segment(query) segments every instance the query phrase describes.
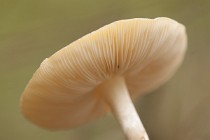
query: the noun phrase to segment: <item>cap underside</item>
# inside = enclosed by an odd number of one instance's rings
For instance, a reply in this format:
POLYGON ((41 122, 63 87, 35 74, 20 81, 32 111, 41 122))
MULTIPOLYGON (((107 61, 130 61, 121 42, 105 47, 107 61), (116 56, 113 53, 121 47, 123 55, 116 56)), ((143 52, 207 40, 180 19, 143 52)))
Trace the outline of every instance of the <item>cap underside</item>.
POLYGON ((137 18, 135 19, 123 20, 114 22, 95 31, 81 38, 60 50, 48 58, 44 60, 33 76, 26 88, 21 98, 21 109, 25 117, 41 127, 52 129, 63 129, 73 127, 89 121, 101 116, 107 111, 104 106, 103 99, 100 98, 100 90, 95 90, 97 86, 116 75, 124 77, 130 94, 133 98, 153 90, 160 86, 171 77, 182 61, 186 47, 186 36, 184 26, 173 20, 167 18, 147 19, 141 19, 137 18))

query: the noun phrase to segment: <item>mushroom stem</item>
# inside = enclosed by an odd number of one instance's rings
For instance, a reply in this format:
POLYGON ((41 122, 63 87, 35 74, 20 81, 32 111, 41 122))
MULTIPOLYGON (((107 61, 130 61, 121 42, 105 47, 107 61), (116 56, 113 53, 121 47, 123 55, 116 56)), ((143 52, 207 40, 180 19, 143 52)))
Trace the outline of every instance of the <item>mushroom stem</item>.
POLYGON ((133 104, 127 89, 125 81, 123 77, 116 77, 102 84, 104 90, 102 95, 105 97, 105 102, 107 103, 115 117, 119 123, 122 129, 128 140, 149 140, 148 136, 142 123, 139 117, 133 104))

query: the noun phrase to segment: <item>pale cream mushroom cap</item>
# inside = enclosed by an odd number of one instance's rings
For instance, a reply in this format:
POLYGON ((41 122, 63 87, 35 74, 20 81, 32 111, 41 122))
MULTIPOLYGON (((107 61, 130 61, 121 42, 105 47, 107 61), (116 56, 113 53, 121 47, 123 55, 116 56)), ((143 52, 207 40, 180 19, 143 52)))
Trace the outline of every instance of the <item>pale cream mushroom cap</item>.
POLYGON ((184 26, 174 20, 167 18, 145 19, 139 17, 134 19, 122 20, 114 22, 86 35, 60 50, 50 57, 45 59, 37 70, 28 84, 21 98, 21 110, 25 117, 34 123, 42 127, 50 129, 62 129, 71 128, 99 117, 107 112, 108 108, 104 103, 103 96, 99 95, 103 90, 103 83, 110 80, 116 76, 124 78, 129 92, 133 99, 138 96, 151 91, 157 88, 167 81, 174 73, 183 59, 187 44, 187 39, 184 26))

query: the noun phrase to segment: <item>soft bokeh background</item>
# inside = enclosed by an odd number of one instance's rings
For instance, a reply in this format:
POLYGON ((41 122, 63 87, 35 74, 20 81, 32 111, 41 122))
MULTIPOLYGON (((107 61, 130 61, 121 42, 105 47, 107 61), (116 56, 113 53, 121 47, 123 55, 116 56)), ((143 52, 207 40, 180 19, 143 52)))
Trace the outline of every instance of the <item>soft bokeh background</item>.
POLYGON ((94 30, 116 20, 137 17, 142 17, 153 18, 163 16, 173 18, 186 25, 189 39, 189 45, 185 61, 174 77, 165 85, 151 94, 145 96, 135 102, 136 107, 149 134, 151 140, 210 140, 210 45, 210 1, 204 0, 155 0, 151 1, 135 0, 82 0, 62 0, 58 1, 50 0, 0 0, 0 140, 80 140, 105 140, 109 139, 116 140, 123 140, 125 139, 114 119, 109 115, 106 117, 69 131, 51 132, 41 129, 25 120, 20 113, 19 108, 19 99, 22 92, 28 81, 43 59, 51 55, 55 52, 73 41, 94 30))

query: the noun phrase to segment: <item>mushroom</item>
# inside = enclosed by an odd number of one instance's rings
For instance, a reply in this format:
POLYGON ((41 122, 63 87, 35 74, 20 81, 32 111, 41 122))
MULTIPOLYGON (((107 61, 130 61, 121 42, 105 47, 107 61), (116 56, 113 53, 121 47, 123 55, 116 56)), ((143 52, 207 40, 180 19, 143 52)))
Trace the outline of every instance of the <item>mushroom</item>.
POLYGON ((29 82, 21 97, 21 110, 25 117, 34 123, 41 127, 49 129, 66 129, 75 127, 100 117, 108 112, 112 113, 119 123, 125 135, 128 140, 150 140, 132 102, 133 99, 144 94, 152 91, 162 85, 172 76, 183 60, 187 44, 187 37, 185 31, 185 27, 179 23, 169 18, 161 17, 163 18, 149 19, 139 18, 116 21, 97 30, 75 41, 44 60, 29 82))

